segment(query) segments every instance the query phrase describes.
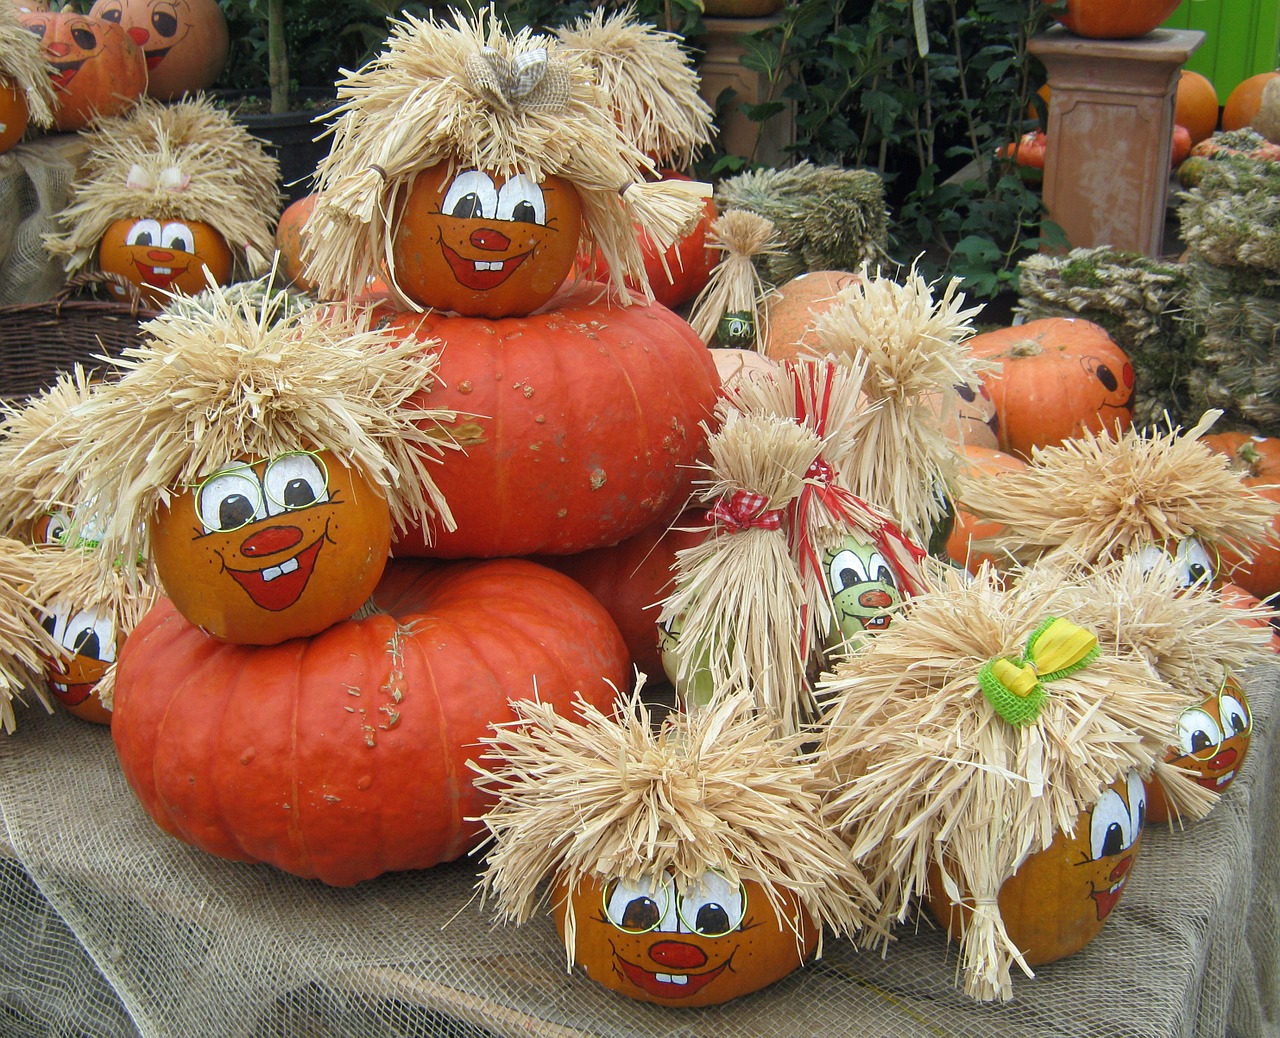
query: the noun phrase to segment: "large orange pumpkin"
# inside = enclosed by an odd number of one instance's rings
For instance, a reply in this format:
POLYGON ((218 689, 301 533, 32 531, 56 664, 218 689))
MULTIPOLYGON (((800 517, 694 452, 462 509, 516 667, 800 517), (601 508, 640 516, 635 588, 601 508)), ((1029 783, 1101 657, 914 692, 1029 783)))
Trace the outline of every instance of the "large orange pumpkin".
POLYGON ((1183 0, 1066 0, 1065 8, 1057 3, 1049 9, 1053 17, 1069 30, 1083 36, 1102 39, 1118 39, 1142 36, 1157 28, 1180 4, 1183 0))
POLYGON ((26 28, 42 40, 45 57, 51 68, 55 96, 54 125, 57 130, 67 132, 83 129, 96 117, 122 114, 134 106, 146 90, 148 80, 145 55, 136 42, 117 24, 65 10, 21 13, 19 17, 26 28))
POLYGON ((417 560, 393 560, 374 598, 383 612, 339 623, 316 636, 264 647, 220 643, 186 621, 164 598, 127 637, 118 666, 112 735, 124 776, 159 827, 209 853, 232 860, 265 862, 298 876, 345 887, 391 871, 426 868, 459 857, 481 842, 483 828, 476 820, 492 801, 474 786, 467 764, 492 723, 515 720, 507 700, 534 695, 567 714, 577 692, 605 712, 628 681, 627 653, 615 626, 592 597, 565 576, 526 561, 509 559, 441 566, 417 560))
POLYGON ((195 220, 160 221, 152 218, 128 218, 114 221, 103 234, 98 247, 98 264, 102 271, 118 275, 135 285, 146 304, 161 310, 170 302, 170 293, 179 292, 194 296, 209 287, 210 280, 221 286, 231 281, 233 255, 223 235, 211 225, 195 220))
MULTIPOLYGON (((996 536, 1003 527, 999 522, 980 520, 958 506, 945 548, 947 556, 958 565, 965 567, 974 574, 985 560, 1000 568, 1001 560, 989 553, 973 550, 972 543, 996 536)), ((1014 471, 1026 468, 1026 462, 1020 458, 1002 451, 973 444, 963 444, 958 465, 962 473, 968 468, 984 473, 1006 470, 1014 471)))
POLYGON ((396 280, 406 296, 424 306, 465 315, 496 318, 533 313, 553 297, 571 270, 577 254, 582 218, 580 196, 570 181, 551 175, 538 183, 524 173, 506 177, 475 169, 460 169, 450 162, 443 162, 418 174, 407 194, 394 227, 392 245, 396 280))
POLYGON ((1266 71, 1246 78, 1233 88, 1223 106, 1221 118, 1221 127, 1223 131, 1231 131, 1249 126, 1261 106, 1262 93, 1269 82, 1280 77, 1280 71, 1266 71))
POLYGON ((831 306, 842 288, 859 281, 858 275, 845 271, 820 270, 804 273, 782 285, 767 301, 767 329, 764 352, 770 359, 780 362, 816 353, 819 349, 814 329, 815 318, 831 306))
POLYGON ((274 235, 274 243, 279 255, 279 270, 290 283, 305 293, 314 291, 315 285, 305 277, 302 256, 303 239, 302 230, 315 207, 316 195, 308 194, 288 205, 281 214, 274 235))
POLYGON ((150 522, 150 537, 157 573, 168 596, 185 618, 219 640, 251 644, 269 644, 317 633, 351 615, 366 602, 386 565, 391 539, 391 521, 387 502, 360 473, 343 465, 332 453, 296 451, 250 464, 231 462, 194 488, 180 488, 150 522))
POLYGON ((638 884, 587 878, 570 892, 559 886, 553 894, 555 921, 562 940, 565 936, 565 904, 572 900, 576 926, 574 957, 592 979, 612 990, 641 1001, 684 1008, 715 1005, 762 988, 793 972, 814 954, 819 933, 801 904, 785 889, 774 892, 781 903, 781 922, 759 883, 744 880, 734 891, 721 875, 706 872, 692 891, 678 892, 669 874, 638 884))
POLYGON ((1034 446, 1055 446, 1087 430, 1096 433, 1122 433, 1133 425, 1134 370, 1126 354, 1099 325, 1079 318, 1045 318, 976 335, 968 341, 974 357, 997 362, 1001 369, 983 376, 998 418, 999 449, 1028 458, 1034 446))
MULTIPOLYGON (((1147 813, 1145 784, 1135 771, 1127 779, 1114 783, 1091 808, 1079 813, 1072 832, 1059 831, 1048 847, 1031 855, 1001 887, 996 900, 1007 933, 1031 967, 1052 962, 1078 952, 1101 931, 1103 924, 1121 896, 1139 849, 1147 813)), ((969 904, 949 901, 936 865, 932 867, 926 899, 931 915, 955 937, 963 933, 972 910, 969 904)))
MULTIPOLYGON (((1230 457, 1232 467, 1241 473, 1242 483, 1274 501, 1280 501, 1280 438, 1259 436, 1237 431, 1207 434, 1201 439, 1207 446, 1230 457)), ((1272 520, 1270 533, 1266 541, 1253 546, 1252 557, 1247 563, 1239 554, 1224 545, 1219 550, 1223 576, 1263 600, 1280 592, 1280 513, 1272 520)))
POLYGON ((90 16, 119 24, 143 50, 148 74, 147 95, 160 100, 170 100, 211 87, 225 67, 230 42, 226 18, 217 0, 96 0, 89 12, 90 16))
POLYGON ((572 553, 612 544, 681 509, 689 489, 693 465, 706 439, 700 423, 711 418, 720 383, 712 357, 687 322, 659 304, 620 307, 600 300, 598 286, 588 282, 569 289, 541 314, 495 320, 437 314, 402 314, 390 323, 400 335, 441 341, 437 385, 422 400, 427 407, 455 409, 460 413, 452 432, 464 449, 432 470, 458 524, 452 533, 410 530, 396 541, 395 552, 457 558, 572 553))
POLYGON ((1175 124, 1187 127, 1193 145, 1210 137, 1217 128, 1219 117, 1219 101, 1216 90, 1211 82, 1199 72, 1182 69, 1176 90, 1175 105, 1175 124))
POLYGON ((0 77, 0 153, 6 152, 22 138, 29 124, 30 114, 26 98, 25 91, 8 78, 0 77))

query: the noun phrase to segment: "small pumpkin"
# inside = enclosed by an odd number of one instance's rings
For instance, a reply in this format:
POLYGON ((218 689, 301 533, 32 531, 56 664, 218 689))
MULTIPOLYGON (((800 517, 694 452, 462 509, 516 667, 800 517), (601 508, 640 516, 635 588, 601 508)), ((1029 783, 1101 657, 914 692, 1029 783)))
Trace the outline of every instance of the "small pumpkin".
POLYGON ((146 217, 115 220, 108 226, 99 243, 97 253, 98 267, 106 273, 119 275, 136 286, 144 302, 159 310, 170 303, 171 293, 198 294, 212 283, 223 285, 230 283, 234 264, 233 253, 221 232, 209 224, 198 220, 161 220, 146 217))
POLYGON ((1280 71, 1270 70, 1247 77, 1232 89, 1223 105, 1221 117, 1221 127, 1223 131, 1233 131, 1248 127, 1261 107, 1263 91, 1270 82, 1280 77, 1280 71))
MULTIPOLYGON (((1231 467, 1241 474, 1241 482, 1274 502, 1280 500, 1280 438, 1253 435, 1238 431, 1206 434, 1202 439, 1207 446, 1231 458, 1231 467)), ((1252 557, 1247 561, 1227 545, 1220 550, 1222 571, 1227 578, 1261 600, 1280 592, 1280 514, 1272 519, 1268 538, 1253 545, 1252 557)))
POLYGON ((279 271, 295 287, 304 292, 314 292, 315 284, 305 277, 302 259, 303 238, 302 231, 315 206, 316 198, 315 194, 308 194, 289 204, 281 214, 274 235, 275 246, 279 256, 279 271))
POLYGON ((1003 145, 997 153, 999 158, 1012 162, 1021 170, 1043 172, 1048 140, 1046 133, 1038 128, 1022 134, 1016 141, 1003 145))
POLYGON ((840 290, 858 281, 858 275, 845 271, 810 271, 796 277, 779 287, 767 300, 767 331, 764 352, 770 359, 780 362, 819 351, 813 327, 816 317, 834 304, 840 290))
POLYGON ((1079 35, 1099 39, 1123 39, 1143 36, 1155 29, 1179 6, 1182 0, 1066 0, 1065 6, 1055 0, 1049 12, 1055 20, 1071 31, 1079 35))
POLYGON ((999 449, 1027 458, 1035 447, 1056 445, 1086 430, 1118 435, 1133 426, 1134 370, 1126 354, 1100 326, 1080 318, 1045 318, 972 336, 967 342, 975 358, 997 362, 1000 370, 983 376, 999 420, 999 449))
POLYGON ((47 674, 50 692, 56 701, 78 718, 95 723, 110 725, 112 712, 105 707, 95 691, 111 664, 116 662, 120 642, 114 617, 107 612, 96 608, 77 609, 68 602, 55 602, 45 609, 42 622, 52 639, 62 647, 64 655, 47 659, 47 674))
POLYGON ((26 98, 26 92, 11 79, 0 75, 0 153, 6 152, 22 138, 29 124, 30 113, 26 98))
MULTIPOLYGON (((980 518, 967 511, 962 505, 958 505, 953 524, 946 543, 946 554, 952 561, 975 574, 984 561, 1000 568, 1000 558, 988 552, 974 551, 973 542, 997 536, 1002 527, 1000 522, 980 518)), ((960 474, 972 468, 982 472, 996 473, 1002 470, 1020 470, 1027 466, 1023 459, 996 449, 966 443, 961 447, 960 474)))
POLYGON ((1211 136, 1218 126, 1219 116, 1219 101, 1216 89, 1208 78, 1197 72, 1182 68, 1175 94, 1175 124, 1187 127, 1192 145, 1211 136))
POLYGON ((96 0, 89 12, 90 16, 120 25, 143 50, 148 74, 147 95, 160 100, 170 100, 211 87, 222 72, 227 60, 230 42, 226 18, 217 0, 96 0))

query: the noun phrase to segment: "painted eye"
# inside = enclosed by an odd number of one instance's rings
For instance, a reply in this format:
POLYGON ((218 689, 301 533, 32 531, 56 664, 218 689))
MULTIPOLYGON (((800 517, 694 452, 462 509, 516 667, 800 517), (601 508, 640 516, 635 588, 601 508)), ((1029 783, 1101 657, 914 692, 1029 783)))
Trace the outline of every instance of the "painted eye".
POLYGON ((722 875, 708 871, 682 893, 679 902, 679 912, 680 920, 688 930, 707 937, 719 937, 731 932, 740 926, 745 916, 746 904, 745 891, 741 885, 731 885, 722 875))
POLYGON ((1120 384, 1119 379, 1109 366, 1099 358, 1093 357, 1085 357, 1080 360, 1081 366, 1098 380, 1108 392, 1114 392, 1118 389, 1120 384))
POLYGON ((1199 583, 1212 581, 1216 573, 1216 567, 1213 559, 1198 538, 1187 538, 1179 544, 1176 556, 1186 587, 1199 583))
POLYGON ((498 195, 491 178, 480 170, 467 170, 455 177, 447 189, 442 206, 442 214, 462 219, 493 217, 498 207, 498 195))
POLYGON ((1145 827, 1147 815, 1147 800, 1146 787, 1137 771, 1128 772, 1127 781, 1128 800, 1130 817, 1136 821, 1133 833, 1135 840, 1145 827))
POLYGON ((960 398, 968 403, 973 403, 977 397, 976 391, 970 386, 964 383, 954 384, 954 389, 960 398))
POLYGON ((116 657, 115 627, 111 617, 92 609, 88 609, 76 614, 68 623, 59 642, 71 653, 107 663, 114 662, 116 657))
POLYGON ((1251 713, 1247 705, 1243 700, 1229 694, 1223 693, 1219 698, 1219 714, 1222 719, 1222 728, 1231 735, 1239 735, 1246 734, 1251 728, 1251 713))
POLYGON ((1135 836, 1132 818, 1123 797, 1115 790, 1107 789, 1092 810, 1090 822, 1090 848, 1092 860, 1117 855, 1132 845, 1135 836))
POLYGON ((84 26, 76 26, 71 29, 71 36, 78 47, 85 51, 91 51, 95 49, 97 44, 97 35, 91 28, 84 26))
POLYGON ((838 595, 850 587, 870 582, 864 561, 851 549, 845 549, 836 553, 829 563, 828 571, 833 595, 838 595))
POLYGON ((1169 554, 1162 548, 1152 544, 1147 544, 1136 550, 1142 574, 1146 576, 1154 572, 1160 567, 1169 565, 1171 561, 1169 554))
POLYGON ((251 469, 241 467, 216 473, 204 482, 197 493, 196 510, 206 532, 229 532, 266 517, 261 486, 251 469))
POLYGON ((496 212, 496 219, 526 222, 541 225, 546 225, 546 206, 542 188, 529 177, 521 174, 506 181, 498 192, 496 212))
POLYGON ((867 570, 871 581, 885 584, 890 587, 897 588, 896 576, 882 555, 878 552, 873 552, 867 562, 867 570))
POLYGON ((33 538, 36 544, 56 545, 61 544, 71 527, 71 518, 67 513, 60 511, 55 511, 47 514, 37 521, 33 529, 33 538))
POLYGON ((156 6, 152 13, 151 18, 152 27, 159 36, 170 38, 176 35, 179 25, 175 12, 170 6, 161 4, 156 6))
POLYGON ((619 929, 629 933, 642 933, 657 929, 673 905, 674 893, 672 879, 665 873, 655 877, 645 877, 635 884, 620 879, 612 882, 606 889, 605 902, 605 914, 609 921, 619 929))
POLYGON ((151 219, 144 219, 136 222, 127 233, 125 242, 126 246, 150 246, 157 245, 161 240, 161 226, 157 220, 151 219))
POLYGON ((190 253, 194 251, 194 236, 187 224, 179 222, 172 222, 164 225, 160 233, 159 242, 163 248, 190 253))
POLYGON ((122 5, 118 3, 107 3, 97 7, 98 12, 95 16, 103 20, 119 24, 122 20, 122 5))
POLYGON ((37 37, 42 39, 46 36, 47 28, 45 24, 37 22, 32 22, 25 25, 28 31, 37 37))
POLYGON ((1217 721, 1205 709, 1194 707, 1183 711, 1179 718, 1178 725, 1177 744, 1184 755, 1197 756, 1211 755, 1222 742, 1223 734, 1217 721))
POLYGON ((284 510, 297 510, 328 500, 327 473, 322 463, 313 454, 298 452, 281 455, 267 466, 263 482, 267 498, 272 505, 284 510))

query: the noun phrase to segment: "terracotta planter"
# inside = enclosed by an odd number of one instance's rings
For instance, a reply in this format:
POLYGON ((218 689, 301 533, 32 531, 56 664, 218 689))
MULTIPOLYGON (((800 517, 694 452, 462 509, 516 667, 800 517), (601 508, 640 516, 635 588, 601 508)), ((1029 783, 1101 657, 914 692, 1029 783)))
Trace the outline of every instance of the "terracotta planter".
POLYGON ((737 17, 752 18, 768 16, 777 12, 783 7, 783 0, 705 0, 703 15, 713 17, 737 17))

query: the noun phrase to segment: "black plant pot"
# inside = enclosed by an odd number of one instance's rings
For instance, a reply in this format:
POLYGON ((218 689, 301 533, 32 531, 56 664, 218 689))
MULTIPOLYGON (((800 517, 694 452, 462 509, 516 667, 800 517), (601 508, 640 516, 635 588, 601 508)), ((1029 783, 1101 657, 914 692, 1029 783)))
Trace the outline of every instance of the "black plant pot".
POLYGON ((249 105, 255 98, 242 92, 214 91, 213 96, 231 111, 236 122, 245 127, 249 133, 265 142, 269 151, 279 160, 282 191, 286 197, 286 205, 308 194, 312 189, 312 177, 319 162, 328 154, 330 139, 314 140, 325 131, 323 116, 336 102, 332 92, 316 91, 299 91, 295 96, 297 101, 306 106, 286 113, 260 113, 251 111, 249 105))

